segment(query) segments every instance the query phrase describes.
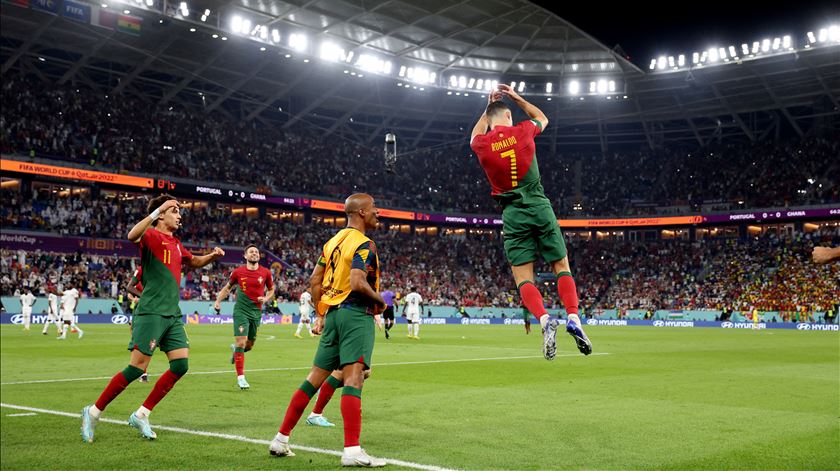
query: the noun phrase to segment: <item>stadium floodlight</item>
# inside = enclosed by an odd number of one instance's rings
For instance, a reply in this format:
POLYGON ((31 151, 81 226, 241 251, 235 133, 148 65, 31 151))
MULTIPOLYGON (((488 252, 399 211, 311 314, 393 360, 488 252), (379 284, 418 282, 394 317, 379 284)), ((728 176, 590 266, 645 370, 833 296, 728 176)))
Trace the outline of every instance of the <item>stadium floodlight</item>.
POLYGON ((773 39, 772 46, 772 50, 775 51, 779 49, 781 45, 781 38, 776 37, 776 38, 773 39))
POLYGON ((453 75, 451 76, 450 77, 450 86, 455 87, 457 87, 458 83, 458 79, 457 76, 453 75))
POLYGON ((437 74, 436 72, 431 72, 428 76, 428 83, 434 83, 436 82, 437 74))
POLYGON ((399 77, 405 77, 406 75, 407 67, 405 66, 401 66, 399 71, 398 74, 399 77))
POLYGON ((667 63, 667 58, 664 56, 660 56, 657 61, 657 68, 661 70, 665 68, 667 63))
POLYGON ((649 68, 651 69, 649 70, 654 70, 656 67, 657 61, 656 59, 652 59, 649 68))
POLYGON ((467 88, 472 88, 475 86, 476 80, 474 77, 470 77, 467 86, 467 88))
POLYGON ((349 51, 346 56, 346 57, 342 59, 347 63, 351 63, 353 59, 355 52, 353 51, 349 51))
MULTIPOLYGON (((210 14, 210 9, 206 9, 200 18, 201 23, 202 22, 206 22, 206 21, 210 14)), ((152 0, 148 0, 150 1, 152 0)))
POLYGON ((547 82, 546 85, 546 93, 552 93, 553 89, 553 83, 551 82, 547 82))
POLYGON ((822 28, 819 30, 818 37, 818 41, 822 43, 823 42, 825 42, 828 38, 828 29, 826 28, 822 28))
POLYGON ((574 96, 579 94, 580 92, 580 85, 579 81, 575 80, 572 80, 569 84, 569 93, 574 96))
POLYGON ((830 41, 835 42, 840 42, 840 26, 836 25, 831 25, 828 29, 828 37, 830 41))
POLYGON ((330 41, 328 41, 321 44, 319 52, 319 57, 324 60, 334 62, 339 61, 345 53, 343 49, 336 44, 330 41))
POLYGON ((261 24, 259 35, 260 39, 264 41, 268 39, 268 30, 267 26, 262 26, 261 24))
POLYGON ((741 46, 741 49, 744 56, 748 55, 750 50, 749 47, 749 45, 745 43, 744 42, 741 46))
POLYGON ((478 79, 476 86, 477 91, 478 90, 480 90, 484 89, 484 79, 478 79))
POLYGON ((525 82, 523 81, 521 81, 518 86, 518 90, 517 88, 518 93, 520 93, 524 92, 525 84, 525 82))
POLYGON ((462 88, 466 88, 467 82, 467 78, 464 76, 459 76, 458 79, 458 87, 464 89, 462 88))
POLYGON ((603 79, 599 79, 597 83, 597 92, 602 95, 607 93, 608 88, 608 84, 607 80, 603 79))
POLYGON ((675 60, 673 56, 668 56, 668 66, 672 68, 675 67, 675 60))
POLYGON ((718 52, 720 59, 726 59, 727 57, 726 49, 722 47, 720 47, 719 49, 718 47, 718 52))
POLYGON ((756 54, 759 52, 760 46, 760 42, 756 41, 754 43, 753 41, 751 52, 752 54, 756 54))
POLYGON ((281 38, 280 39, 280 34, 278 29, 274 28, 271 33, 272 42, 277 43, 279 43, 281 38))
POLYGON ((498 82, 497 80, 493 80, 491 83, 491 90, 495 90, 498 89, 498 82))
POLYGON ((231 31, 235 33, 239 33, 241 31, 242 25, 242 19, 239 15, 235 15, 231 18, 230 27, 231 31))
POLYGON ((812 44, 816 42, 816 38, 813 32, 808 32, 807 34, 808 42, 812 44))
POLYGON ((589 92, 591 94, 593 94, 597 92, 597 82, 594 81, 590 81, 589 92))
POLYGON ((718 58, 718 50, 715 48, 710 48, 708 51, 709 62, 717 62, 718 58))
POLYGON ((242 21, 241 28, 240 32, 243 34, 252 34, 251 27, 251 21, 247 19, 243 19, 242 21))
POLYGON ((730 45, 728 49, 728 50, 730 57, 734 58, 737 56, 737 52, 735 47, 734 45, 730 45))
POLYGON ((761 52, 765 52, 765 53, 769 51, 771 46, 771 40, 769 39, 763 39, 761 43, 761 52))
POLYGON ((700 60, 700 56, 698 52, 694 52, 692 55, 692 63, 694 64, 698 64, 700 60))
POLYGON ((292 33, 289 37, 288 43, 291 48, 298 51, 305 51, 307 47, 307 39, 305 35, 297 33, 292 33))
POLYGON ((153 7, 154 5, 154 0, 146 0, 146 5, 149 7, 153 7))
POLYGON ((180 4, 179 9, 183 17, 188 17, 189 15, 189 9, 187 3, 183 0, 180 4))
POLYGON ((683 67, 685 65, 686 59, 685 55, 683 54, 679 54, 677 62, 679 67, 683 67))
POLYGON ((493 86, 493 82, 489 79, 485 81, 484 85, 484 89, 489 92, 492 88, 493 86))
POLYGON ((782 39, 782 47, 785 49, 789 49, 792 47, 791 36, 789 35, 785 35, 782 39))
POLYGON ((515 89, 517 84, 517 82, 515 81, 511 81, 509 85, 511 89, 515 89))
POLYGON ((611 92, 615 92, 616 90, 616 84, 614 80, 610 80, 608 83, 608 90, 611 92))

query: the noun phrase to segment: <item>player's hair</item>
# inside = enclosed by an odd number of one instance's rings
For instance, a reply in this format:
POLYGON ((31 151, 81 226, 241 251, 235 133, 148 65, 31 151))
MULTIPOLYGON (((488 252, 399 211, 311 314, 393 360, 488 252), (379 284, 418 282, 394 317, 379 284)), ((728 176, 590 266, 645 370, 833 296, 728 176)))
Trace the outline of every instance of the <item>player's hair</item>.
POLYGON ((259 247, 255 244, 253 243, 249 243, 244 249, 245 252, 247 252, 249 248, 255 248, 259 251, 260 251, 259 247))
MULTIPOLYGON (((166 193, 163 193, 152 199, 148 202, 147 207, 147 213, 151 213, 158 208, 167 201, 172 200, 176 200, 177 198, 173 196, 166 193)), ((154 228, 157 224, 158 220, 153 221, 152 225, 154 228)))
POLYGON ((409 292, 414 292, 416 291, 415 288, 416 287, 410 286, 409 288, 409 292))
POLYGON ((490 118, 495 118, 503 116, 505 112, 510 112, 510 109, 503 101, 500 100, 489 103, 487 107, 485 113, 490 118))

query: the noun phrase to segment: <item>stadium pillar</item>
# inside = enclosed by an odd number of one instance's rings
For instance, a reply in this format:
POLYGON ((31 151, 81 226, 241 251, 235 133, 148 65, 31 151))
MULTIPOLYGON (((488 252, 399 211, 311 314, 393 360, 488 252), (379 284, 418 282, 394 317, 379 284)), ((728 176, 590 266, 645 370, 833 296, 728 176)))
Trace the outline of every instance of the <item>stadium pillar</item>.
POLYGON ((689 234, 689 241, 692 242, 696 241, 696 228, 695 226, 691 226, 688 228, 689 234))
POLYGON ((738 237, 740 241, 745 241, 749 238, 747 226, 746 224, 742 224, 738 226, 738 237))

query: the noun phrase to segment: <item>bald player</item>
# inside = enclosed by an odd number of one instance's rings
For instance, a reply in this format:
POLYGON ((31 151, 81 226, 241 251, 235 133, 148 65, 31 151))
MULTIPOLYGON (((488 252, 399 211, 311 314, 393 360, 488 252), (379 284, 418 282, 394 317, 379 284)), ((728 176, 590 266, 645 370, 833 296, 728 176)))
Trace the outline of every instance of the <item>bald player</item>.
POLYGON ((344 451, 341 458, 341 466, 368 467, 380 467, 386 465, 385 461, 368 455, 360 446, 361 418, 361 395, 364 379, 364 370, 370 367, 374 341, 374 316, 385 308, 385 301, 379 293, 380 269, 376 246, 367 234, 378 226, 378 213, 372 197, 366 194, 353 194, 344 202, 349 226, 340 231, 325 244, 310 279, 310 290, 317 309, 313 332, 322 335, 310 372, 301 386, 294 392, 278 432, 270 444, 270 454, 276 456, 294 456, 289 445, 289 436, 301 417, 312 397, 334 370, 340 369, 343 376, 341 411, 344 423, 344 451))

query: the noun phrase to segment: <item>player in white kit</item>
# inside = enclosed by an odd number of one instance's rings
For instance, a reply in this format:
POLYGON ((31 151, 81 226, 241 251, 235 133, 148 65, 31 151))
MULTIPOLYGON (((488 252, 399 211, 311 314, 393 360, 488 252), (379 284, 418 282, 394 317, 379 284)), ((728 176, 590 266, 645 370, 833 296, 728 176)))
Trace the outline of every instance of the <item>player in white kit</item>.
POLYGON ((56 325, 58 334, 61 335, 62 331, 61 318, 59 314, 58 297, 55 293, 49 291, 48 298, 48 318, 45 322, 42 332, 43 335, 47 335, 49 326, 52 322, 56 325))
POLYGON ((423 307, 422 297, 416 292, 414 287, 409 287, 409 294, 404 298, 403 305, 403 314, 406 318, 408 323, 408 338, 419 339, 419 332, 421 320, 421 315, 423 307))
POLYGON ((314 337, 311 327, 310 318, 312 312, 314 308, 311 295, 308 291, 304 291, 299 298, 299 309, 300 319, 294 336, 298 338, 302 338, 300 334, 302 328, 305 324, 309 332, 310 337, 314 337))
POLYGON ((24 288, 24 293, 20 295, 21 308, 21 312, 23 317, 24 331, 30 331, 32 308, 35 303, 36 299, 29 288, 24 288))
POLYGON ((81 339, 84 334, 83 330, 79 328, 75 323, 75 309, 80 296, 78 290, 74 288, 71 284, 67 284, 71 289, 66 289, 61 293, 62 313, 63 322, 65 324, 61 334, 58 338, 62 340, 66 339, 66 335, 69 330, 74 329, 78 329, 78 338, 81 339))

